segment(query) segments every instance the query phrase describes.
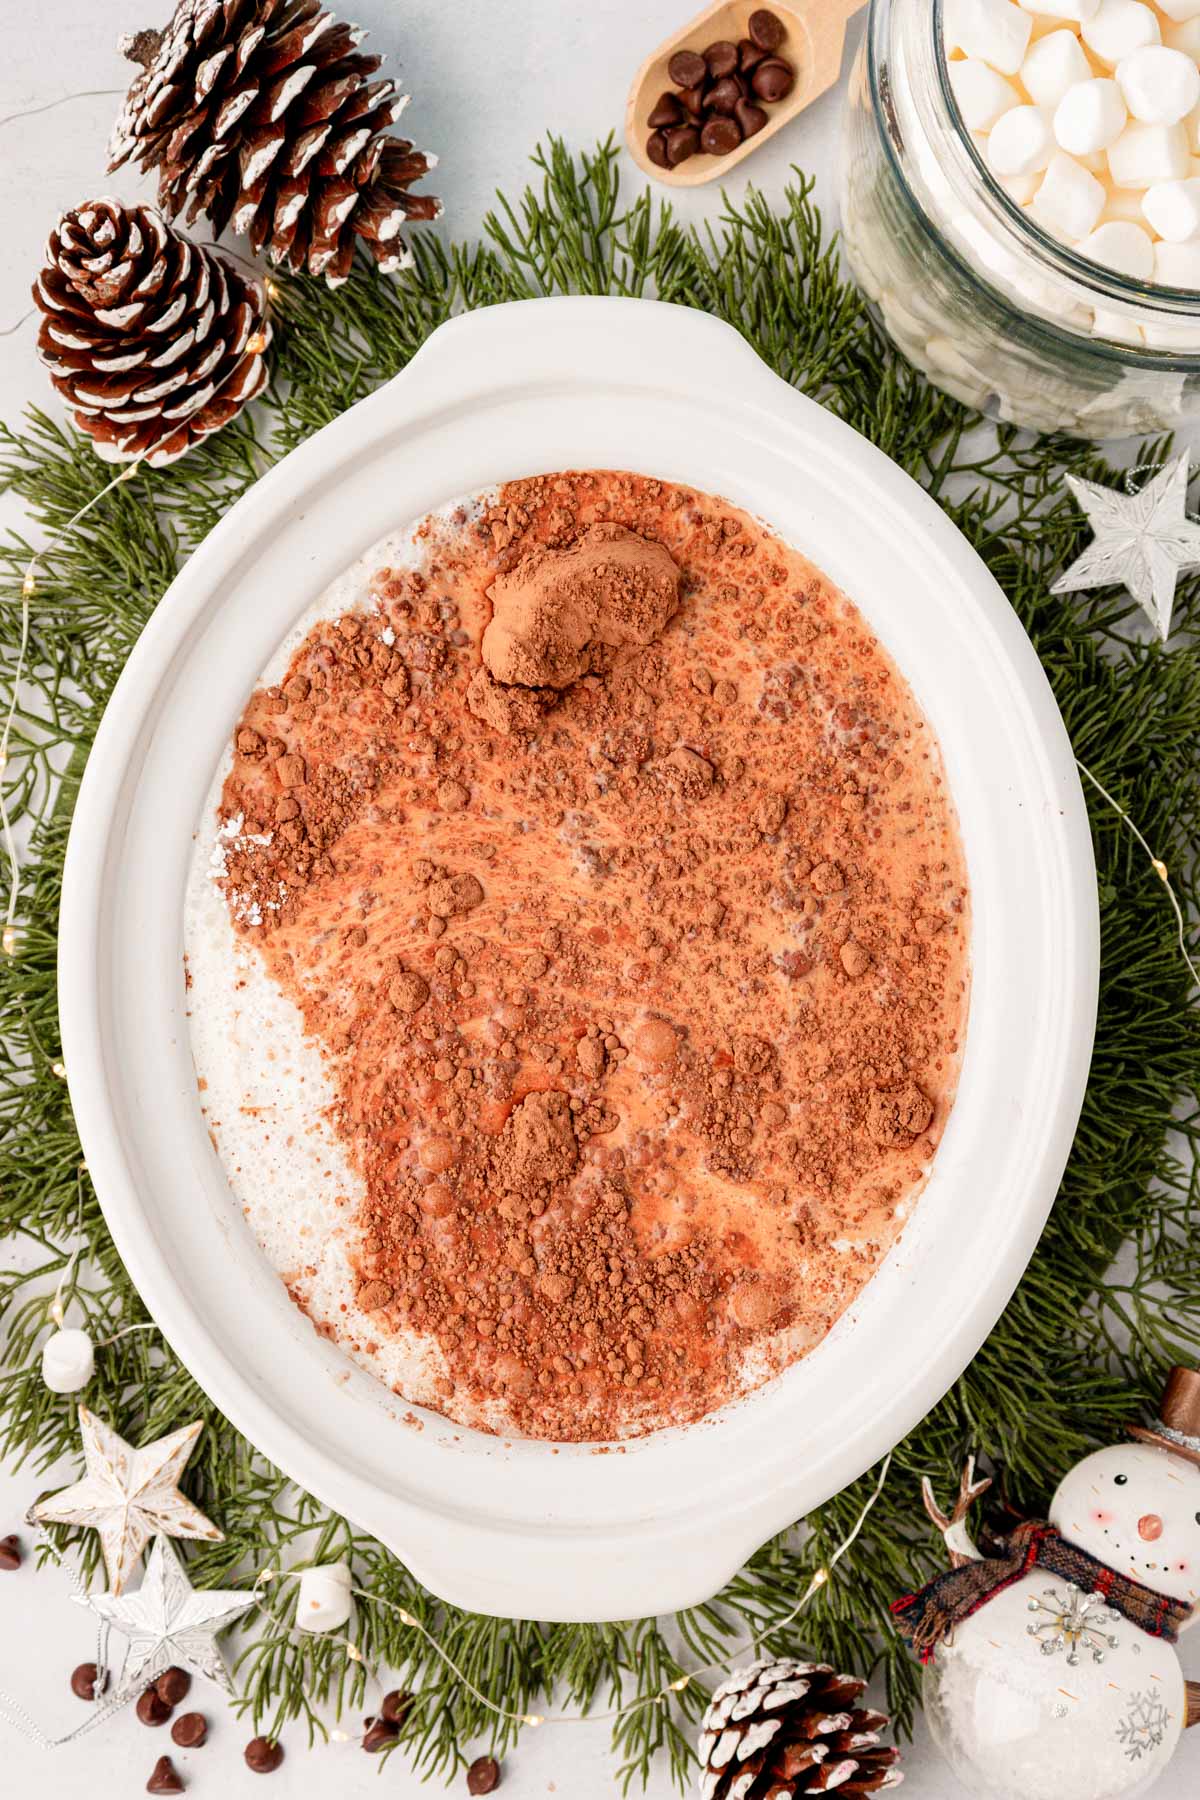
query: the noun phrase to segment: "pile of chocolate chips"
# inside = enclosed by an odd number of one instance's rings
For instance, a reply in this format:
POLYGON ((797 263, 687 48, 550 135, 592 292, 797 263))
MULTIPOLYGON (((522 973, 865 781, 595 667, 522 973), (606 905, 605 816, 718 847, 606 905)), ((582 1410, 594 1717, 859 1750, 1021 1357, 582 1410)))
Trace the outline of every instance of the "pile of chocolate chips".
POLYGON ((669 60, 667 73, 679 92, 663 92, 648 117, 651 134, 645 146, 650 160, 659 167, 673 168, 698 153, 725 157, 769 122, 765 107, 786 99, 795 85, 795 69, 778 52, 787 37, 783 22, 768 9, 758 9, 748 18, 748 36, 737 43, 722 40, 711 43, 702 53, 680 49, 669 60))

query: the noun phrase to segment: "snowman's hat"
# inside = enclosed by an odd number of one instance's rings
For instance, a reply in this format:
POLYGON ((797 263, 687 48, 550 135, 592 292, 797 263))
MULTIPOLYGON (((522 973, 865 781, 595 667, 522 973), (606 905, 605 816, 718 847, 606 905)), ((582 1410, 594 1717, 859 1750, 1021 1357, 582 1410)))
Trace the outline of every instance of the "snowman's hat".
POLYGON ((1159 1409, 1159 1415, 1149 1427, 1134 1425, 1128 1427, 1129 1434, 1137 1439, 1166 1449, 1200 1466, 1200 1369, 1177 1366, 1170 1371, 1159 1409))

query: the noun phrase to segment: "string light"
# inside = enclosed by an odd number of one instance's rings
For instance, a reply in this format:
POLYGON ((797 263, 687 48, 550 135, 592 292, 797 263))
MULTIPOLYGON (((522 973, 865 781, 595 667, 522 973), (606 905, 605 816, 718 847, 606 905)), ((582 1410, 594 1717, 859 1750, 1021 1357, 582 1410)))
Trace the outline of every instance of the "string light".
POLYGON ((1186 925, 1183 911, 1170 879, 1167 864, 1156 855, 1141 831, 1128 813, 1086 765, 1076 757, 1076 767, 1115 813, 1143 850, 1153 870, 1163 885, 1176 919, 1179 948, 1195 985, 1200 986, 1200 973, 1188 951, 1186 939, 1186 925))
POLYGON ((252 354, 261 354, 266 350, 269 340, 266 333, 259 331, 252 335, 246 342, 246 350, 252 354))
POLYGON ((55 1060, 51 1065, 51 1073, 57 1079, 65 1081, 67 1076, 66 1064, 61 1060, 55 1060))
MULTIPOLYGON (((723 1658, 716 1658, 685 1671, 656 1692, 602 1712, 544 1715, 505 1708, 483 1692, 422 1622, 402 1605, 363 1589, 351 1588, 352 1595, 368 1605, 383 1607, 408 1627, 416 1630, 446 1668, 486 1711, 501 1719, 533 1729, 546 1725, 564 1725, 620 1719, 648 1707, 667 1707, 673 1694, 680 1694, 707 1672, 730 1670, 735 1661, 793 1623, 814 1596, 831 1579, 834 1568, 855 1544, 884 1489, 892 1461, 890 1451, 883 1461, 877 1481, 849 1533, 825 1563, 815 1569, 799 1599, 789 1612, 762 1630, 735 1642, 723 1658)), ((341 1645, 349 1661, 362 1666, 367 1676, 383 1693, 383 1684, 377 1669, 368 1663, 359 1647, 343 1634, 326 1633, 327 1641, 341 1645)), ((277 1572, 270 1567, 260 1572, 255 1581, 255 1604, 280 1631, 288 1630, 288 1621, 277 1613, 258 1592, 260 1585, 276 1578, 277 1572)), ((287 1582, 300 1581, 300 1572, 284 1572, 279 1578, 287 1582)), ((336 1742, 351 1741, 343 1734, 331 1732, 336 1742)))

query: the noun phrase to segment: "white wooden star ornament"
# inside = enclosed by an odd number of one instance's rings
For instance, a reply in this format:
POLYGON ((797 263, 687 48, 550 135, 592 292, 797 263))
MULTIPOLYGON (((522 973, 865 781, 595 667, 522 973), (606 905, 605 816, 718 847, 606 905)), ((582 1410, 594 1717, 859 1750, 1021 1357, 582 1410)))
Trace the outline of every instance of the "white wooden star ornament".
POLYGON ((155 1536, 142 1582, 137 1591, 121 1598, 109 1592, 83 1596, 78 1599, 129 1641, 122 1677, 111 1698, 114 1707, 143 1690, 169 1667, 181 1665, 208 1678, 232 1695, 234 1689, 226 1662, 215 1640, 218 1634, 255 1605, 253 1594, 233 1590, 193 1588, 175 1550, 164 1536, 155 1536))
POLYGON ((180 1491, 177 1484, 201 1430, 199 1420, 137 1450, 83 1406, 78 1408, 86 1470, 83 1479, 34 1505, 28 1516, 33 1523, 65 1523, 91 1526, 99 1532, 112 1595, 119 1597, 153 1533, 160 1532, 174 1537, 220 1541, 223 1535, 180 1491))
POLYGON ((1169 635, 1177 578, 1185 570, 1200 567, 1200 525, 1188 518, 1186 510, 1190 460, 1185 450, 1133 495, 1126 495, 1067 474, 1066 483, 1090 521, 1095 540, 1051 586, 1055 593, 1087 590, 1122 582, 1144 611, 1164 641, 1169 635))

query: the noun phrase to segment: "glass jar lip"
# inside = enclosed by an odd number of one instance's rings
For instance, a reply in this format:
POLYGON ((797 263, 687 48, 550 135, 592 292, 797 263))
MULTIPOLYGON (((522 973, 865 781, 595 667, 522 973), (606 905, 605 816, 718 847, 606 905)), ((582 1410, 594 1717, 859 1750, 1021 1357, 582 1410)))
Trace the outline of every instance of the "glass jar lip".
POLYGON ((943 23, 947 0, 933 0, 929 13, 933 42, 933 51, 941 94, 960 143, 976 172, 982 175, 987 191, 1018 233, 1032 242, 1045 258, 1062 272, 1109 300, 1122 300, 1144 305, 1149 302, 1172 312, 1191 312, 1200 308, 1200 292, 1138 280, 1084 257, 1042 228, 1002 187, 980 152, 964 120, 950 80, 950 63, 945 51, 943 23))

